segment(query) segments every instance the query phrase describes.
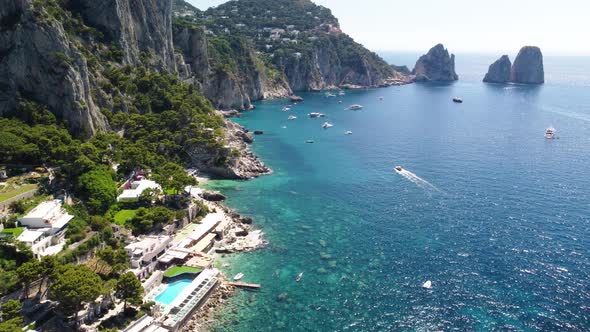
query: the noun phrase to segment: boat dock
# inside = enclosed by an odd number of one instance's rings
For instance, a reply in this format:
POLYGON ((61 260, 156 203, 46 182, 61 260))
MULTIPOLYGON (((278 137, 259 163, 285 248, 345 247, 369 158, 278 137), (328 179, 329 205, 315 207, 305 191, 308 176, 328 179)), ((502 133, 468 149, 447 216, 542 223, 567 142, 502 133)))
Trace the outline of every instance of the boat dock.
POLYGON ((258 284, 254 284, 239 282, 227 282, 227 284, 232 286, 240 288, 255 289, 260 289, 261 287, 262 286, 258 284))

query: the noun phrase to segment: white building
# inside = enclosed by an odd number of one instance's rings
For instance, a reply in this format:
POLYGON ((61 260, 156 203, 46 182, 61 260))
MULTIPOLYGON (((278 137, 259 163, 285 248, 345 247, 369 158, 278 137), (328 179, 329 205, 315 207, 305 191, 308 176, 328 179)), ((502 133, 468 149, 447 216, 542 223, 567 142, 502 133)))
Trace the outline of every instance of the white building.
POLYGON ((65 232, 68 222, 74 218, 64 210, 59 200, 52 200, 40 204, 23 217, 18 220, 21 226, 26 227, 26 230, 16 239, 30 246, 36 257, 38 257, 55 254, 61 251, 65 243, 65 232))
POLYGON ((138 200, 141 195, 146 189, 150 189, 161 190, 161 187, 156 182, 151 180, 142 179, 137 181, 133 181, 128 184, 129 188, 125 189, 117 198, 117 202, 126 201, 134 201, 138 200))
POLYGON ((172 237, 165 235, 161 235, 159 236, 146 236, 141 238, 137 241, 126 246, 125 248, 127 252, 132 270, 136 275, 142 278, 146 276, 153 271, 159 257, 164 254, 172 241, 172 237))

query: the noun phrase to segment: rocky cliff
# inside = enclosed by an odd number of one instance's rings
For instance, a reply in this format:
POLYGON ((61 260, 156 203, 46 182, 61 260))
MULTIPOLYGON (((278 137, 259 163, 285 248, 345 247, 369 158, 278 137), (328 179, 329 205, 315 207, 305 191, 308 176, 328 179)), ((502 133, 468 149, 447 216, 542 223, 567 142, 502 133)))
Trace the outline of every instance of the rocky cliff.
POLYGON ((524 46, 519 52, 512 67, 511 74, 511 81, 515 83, 532 84, 540 84, 544 83, 544 77, 543 56, 540 49, 538 47, 530 46, 524 46))
POLYGON ((423 81, 432 81, 436 82, 453 81, 458 80, 458 76, 455 71, 455 58, 454 54, 449 54, 448 50, 446 50, 442 44, 438 44, 430 49, 428 53, 420 57, 416 63, 412 73, 416 76, 416 81, 422 82, 423 81))
POLYGON ((493 83, 508 83, 511 79, 511 67, 512 67, 510 59, 507 55, 503 55, 502 57, 489 66, 488 71, 483 80, 484 82, 493 83))
POLYGON ((226 44, 226 40, 208 39, 203 27, 195 27, 183 25, 174 25, 174 45, 182 51, 185 63, 189 65, 191 70, 188 77, 183 77, 190 80, 199 87, 203 94, 211 100, 215 107, 222 109, 249 109, 253 101, 267 98, 284 97, 291 94, 291 90, 283 75, 267 67, 246 40, 235 38, 230 39, 230 43, 226 44))
POLYGON ((0 77, 0 115, 9 115, 16 110, 18 95, 22 96, 45 105, 55 114, 69 124, 71 130, 84 136, 91 135, 107 127, 107 122, 92 97, 92 75, 89 70, 87 61, 75 42, 69 38, 64 24, 53 16, 42 6, 34 7, 31 0, 3 0, 0 9, 0 77))

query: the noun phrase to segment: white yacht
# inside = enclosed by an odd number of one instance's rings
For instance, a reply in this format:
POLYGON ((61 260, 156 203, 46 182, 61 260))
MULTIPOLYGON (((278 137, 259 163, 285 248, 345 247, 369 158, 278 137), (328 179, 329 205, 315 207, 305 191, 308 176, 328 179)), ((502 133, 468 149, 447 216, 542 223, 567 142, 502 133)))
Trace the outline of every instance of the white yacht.
POLYGON ((293 120, 297 119, 297 117, 293 115, 290 115, 288 118, 288 120, 293 120))
POLYGON ((239 273, 235 275, 233 279, 235 281, 241 280, 244 276, 244 274, 243 273, 239 273))
POLYGON ((330 122, 325 122, 322 126, 322 128, 326 129, 329 128, 333 127, 333 124, 329 123, 330 122))
POLYGON ((425 289, 431 289, 432 287, 432 282, 429 280, 428 280, 421 286, 425 289))
POLYGON ((308 115, 310 118, 314 118, 325 117, 325 114, 320 113, 316 112, 311 112, 313 113, 309 113, 308 115))
POLYGON ((337 96, 336 95, 330 92, 326 92, 325 96, 328 98, 332 98, 337 96))
POLYGON ((555 128, 551 127, 550 127, 546 129, 545 138, 548 139, 553 139, 555 138, 556 130, 555 128))
POLYGON ((346 109, 351 110, 359 110, 363 109, 363 106, 358 104, 355 104, 350 106, 346 109))
POLYGON ((300 272, 296 278, 296 282, 302 281, 301 280, 302 278, 304 273, 302 271, 301 274, 300 272))
POLYGON ((282 111, 285 112, 292 110, 291 109, 291 108, 287 106, 285 107, 284 107, 282 111))
POLYGON ((352 135, 352 131, 347 131, 346 130, 345 135, 352 135))
POLYGON ((345 92, 344 91, 340 91, 338 95, 341 96, 345 96, 345 92))

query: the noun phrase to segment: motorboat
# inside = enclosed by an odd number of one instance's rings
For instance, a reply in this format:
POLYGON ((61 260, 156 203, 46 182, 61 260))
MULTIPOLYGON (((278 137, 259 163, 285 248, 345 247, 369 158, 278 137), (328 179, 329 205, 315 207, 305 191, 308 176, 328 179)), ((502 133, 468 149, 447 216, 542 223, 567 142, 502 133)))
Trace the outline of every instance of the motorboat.
POLYGON ((382 96, 380 96, 379 99, 381 101, 385 98, 382 96))
POLYGON ((285 106, 282 111, 285 112, 289 111, 292 109, 290 107, 286 106, 285 106))
POLYGON ((301 280, 302 278, 304 273, 302 272, 298 274, 295 280, 296 280, 296 282, 302 281, 301 280))
POLYGON ((346 130, 345 135, 352 135, 352 131, 347 131, 346 130))
POLYGON ((290 115, 288 118, 288 120, 293 120, 297 119, 297 117, 293 115, 290 115))
POLYGON ((398 173, 399 172, 403 171, 403 168, 400 166, 396 166, 395 169, 398 173))
POLYGON ((330 122, 325 122, 322 126, 322 128, 326 129, 329 128, 333 127, 333 124, 329 123, 330 122))
POLYGON ((454 101, 452 102, 459 103, 463 103, 463 100, 462 99, 458 97, 454 97, 452 100, 454 101))
POLYGON ((350 106, 346 109, 351 110, 359 110, 363 109, 363 106, 358 104, 354 104, 350 106))
POLYGON ((341 100, 337 102, 339 103, 337 104, 342 104, 344 102, 341 100))
POLYGON ((328 92, 324 95, 328 98, 332 98, 336 97, 336 95, 332 93, 328 92))
POLYGON ((546 139, 555 139, 556 129, 552 127, 550 127, 546 129, 545 135, 544 135, 546 139))
POLYGON ((427 280, 422 286, 422 288, 427 289, 431 289, 432 287, 432 282, 429 280, 427 280))
POLYGON ((310 113, 307 115, 311 118, 317 118, 322 116, 322 113, 314 112, 310 113))
POLYGON ((306 140, 305 143, 309 144, 313 144, 314 142, 314 140, 306 140))
POLYGON ((244 276, 244 274, 243 273, 239 273, 235 275, 233 279, 235 281, 241 280, 244 276))
POLYGON ((345 92, 344 91, 340 91, 338 95, 341 96, 345 96, 345 92))

